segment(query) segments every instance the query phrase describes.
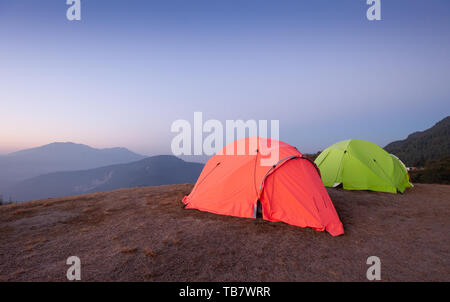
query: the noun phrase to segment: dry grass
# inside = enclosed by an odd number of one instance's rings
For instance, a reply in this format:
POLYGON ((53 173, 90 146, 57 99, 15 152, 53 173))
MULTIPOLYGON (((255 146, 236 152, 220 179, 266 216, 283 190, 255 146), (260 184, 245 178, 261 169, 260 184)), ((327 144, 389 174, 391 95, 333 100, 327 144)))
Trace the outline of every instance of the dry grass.
POLYGON ((137 247, 132 247, 134 248, 122 248, 121 253, 134 253, 138 250, 137 247))
POLYGON ((145 251, 145 255, 152 257, 156 257, 157 255, 158 254, 149 248, 145 248, 144 253, 145 251))
POLYGON ((65 281, 66 259, 73 254, 81 258, 83 281, 366 281, 366 257, 374 255, 380 257, 382 264, 382 279, 386 281, 450 281, 450 241, 448 235, 450 227, 450 186, 438 185, 417 185, 402 195, 368 192, 354 192, 330 189, 329 193, 344 225, 345 235, 335 238, 326 233, 277 223, 218 215, 182 208, 181 198, 190 192, 192 184, 137 188, 8 205, 0 207, 0 281, 65 281))

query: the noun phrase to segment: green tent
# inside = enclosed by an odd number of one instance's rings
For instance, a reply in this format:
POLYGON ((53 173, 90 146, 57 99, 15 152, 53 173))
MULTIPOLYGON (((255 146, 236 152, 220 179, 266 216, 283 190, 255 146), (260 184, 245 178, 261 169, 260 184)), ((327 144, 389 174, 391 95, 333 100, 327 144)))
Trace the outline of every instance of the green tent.
POLYGON ((395 193, 399 192, 403 193, 405 189, 412 186, 409 181, 409 177, 405 165, 395 156, 386 152, 385 150, 375 144, 367 141, 356 139, 352 139, 339 142, 327 148, 319 155, 315 161, 321 172, 324 185, 328 187, 335 187, 342 184, 344 189, 353 190, 369 190, 395 193))

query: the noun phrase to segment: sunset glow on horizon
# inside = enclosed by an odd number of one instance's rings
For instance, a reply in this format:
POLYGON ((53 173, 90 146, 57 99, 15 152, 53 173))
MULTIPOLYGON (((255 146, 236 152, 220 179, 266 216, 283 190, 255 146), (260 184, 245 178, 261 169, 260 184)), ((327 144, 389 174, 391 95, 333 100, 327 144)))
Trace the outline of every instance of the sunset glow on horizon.
POLYGON ((124 147, 144 155, 167 154, 174 134, 170 130, 171 123, 178 119, 192 120, 194 111, 202 111, 206 119, 229 120, 280 120, 280 139, 300 148, 303 153, 316 152, 340 140, 351 138, 362 138, 383 146, 392 141, 405 138, 409 133, 430 127, 450 113, 450 26, 448 1, 384 1, 382 22, 367 22, 365 1, 239 1, 239 10, 233 1, 121 1, 83 1, 82 21, 67 21, 65 1, 27 1, 17 0, 0 3, 0 105, 0 154, 57 142, 76 142, 97 148, 124 147))

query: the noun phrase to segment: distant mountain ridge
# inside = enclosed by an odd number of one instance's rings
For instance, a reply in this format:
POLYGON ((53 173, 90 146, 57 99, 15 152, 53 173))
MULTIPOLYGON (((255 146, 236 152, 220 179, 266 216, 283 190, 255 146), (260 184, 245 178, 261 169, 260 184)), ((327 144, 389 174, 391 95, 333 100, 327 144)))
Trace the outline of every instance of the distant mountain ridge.
POLYGON ((168 155, 161 155, 146 158, 138 161, 125 164, 121 164, 80 171, 56 172, 35 177, 21 182, 15 185, 6 191, 7 195, 18 201, 24 201, 40 199, 106 191, 122 188, 126 188, 170 184, 195 183, 203 168, 203 164, 187 162, 174 156, 168 155))
POLYGON ((96 152, 106 152, 111 153, 123 151, 132 153, 134 153, 123 147, 118 147, 97 149, 84 144, 80 144, 71 142, 56 142, 37 147, 17 151, 11 153, 5 156, 20 156, 27 155, 47 157, 50 155, 61 155, 61 151, 74 152, 72 151, 83 152, 87 152, 91 151, 96 152))
POLYGON ((397 156, 408 166, 423 166, 426 161, 435 160, 439 160, 443 157, 450 154, 450 116, 448 116, 437 123, 432 127, 424 131, 411 133, 406 139, 392 142, 385 147, 385 150, 397 156))
POLYGON ((20 181, 43 174, 60 171, 80 170, 100 167, 109 165, 125 163, 136 161, 145 158, 145 156, 132 152, 125 148, 117 148, 97 149, 86 145, 67 142, 57 142, 34 148, 19 151, 6 155, 0 156, 0 193, 6 188, 20 181))

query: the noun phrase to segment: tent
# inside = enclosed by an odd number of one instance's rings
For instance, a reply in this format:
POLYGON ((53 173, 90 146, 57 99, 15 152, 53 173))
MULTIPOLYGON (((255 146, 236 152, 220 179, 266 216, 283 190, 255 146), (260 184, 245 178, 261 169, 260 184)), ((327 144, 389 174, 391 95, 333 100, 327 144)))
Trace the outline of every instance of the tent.
POLYGON ((315 161, 321 172, 323 182, 326 187, 334 187, 342 184, 344 189, 353 190, 369 190, 394 193, 400 192, 403 193, 405 189, 411 187, 407 170, 404 164, 396 157, 375 144, 364 140, 356 139, 352 139, 339 142, 327 148, 319 155, 315 161))
POLYGON ((266 138, 253 137, 237 140, 229 144, 207 162, 192 191, 189 195, 184 197, 183 202, 186 209, 196 209, 218 214, 249 218, 257 218, 260 209, 262 219, 274 222, 279 221, 301 227, 310 227, 319 231, 327 231, 334 236, 343 234, 343 227, 331 200, 320 178, 320 173, 314 163, 305 157, 294 147, 280 141, 266 138), (278 154, 273 165, 266 165, 268 155, 278 154), (236 152, 241 146, 245 146, 246 150, 245 154, 236 152))

